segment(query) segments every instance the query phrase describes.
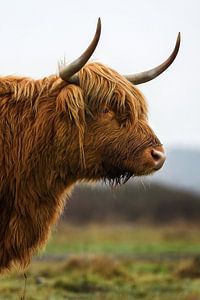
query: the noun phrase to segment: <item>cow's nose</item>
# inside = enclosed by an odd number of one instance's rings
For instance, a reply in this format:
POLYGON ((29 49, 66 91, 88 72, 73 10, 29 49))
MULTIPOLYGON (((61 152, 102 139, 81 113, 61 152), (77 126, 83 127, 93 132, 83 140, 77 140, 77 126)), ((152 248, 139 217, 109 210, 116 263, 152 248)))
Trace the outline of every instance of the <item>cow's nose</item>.
POLYGON ((159 170, 163 165, 166 159, 166 156, 163 149, 161 148, 160 150, 156 149, 152 149, 151 151, 151 155, 153 159, 155 167, 154 165, 154 168, 155 170, 159 170))

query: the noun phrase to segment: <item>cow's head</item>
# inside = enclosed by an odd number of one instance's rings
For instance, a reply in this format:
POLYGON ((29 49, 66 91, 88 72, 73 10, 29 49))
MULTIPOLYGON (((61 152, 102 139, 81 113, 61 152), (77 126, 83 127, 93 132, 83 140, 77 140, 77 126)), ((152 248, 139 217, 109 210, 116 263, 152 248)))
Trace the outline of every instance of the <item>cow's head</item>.
POLYGON ((144 97, 135 85, 151 80, 163 72, 173 61, 178 53, 180 42, 180 33, 178 36, 175 48, 169 58, 163 63, 157 67, 151 70, 133 75, 122 76, 115 71, 98 63, 91 63, 84 66, 95 49, 100 36, 101 24, 99 19, 97 27, 96 33, 92 42, 87 49, 79 58, 69 65, 60 69, 60 77, 71 85, 67 85, 68 92, 70 88, 72 93, 77 100, 79 94, 79 115, 82 115, 83 124, 79 128, 79 141, 81 145, 82 160, 85 167, 79 173, 79 179, 107 179, 113 182, 118 183, 126 181, 132 176, 137 176, 150 174, 161 168, 165 160, 164 148, 148 124, 147 111, 147 106, 144 97))

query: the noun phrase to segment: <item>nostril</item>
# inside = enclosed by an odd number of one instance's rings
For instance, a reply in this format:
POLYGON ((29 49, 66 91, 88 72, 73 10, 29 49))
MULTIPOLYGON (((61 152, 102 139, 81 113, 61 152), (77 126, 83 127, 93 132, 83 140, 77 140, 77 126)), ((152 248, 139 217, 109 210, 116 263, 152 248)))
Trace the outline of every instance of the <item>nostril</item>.
POLYGON ((152 157, 154 161, 156 167, 159 168, 162 166, 166 158, 165 153, 158 150, 152 149, 151 152, 152 157))
POLYGON ((154 160, 156 160, 156 161, 160 159, 160 151, 157 151, 153 149, 151 152, 151 154, 154 160))

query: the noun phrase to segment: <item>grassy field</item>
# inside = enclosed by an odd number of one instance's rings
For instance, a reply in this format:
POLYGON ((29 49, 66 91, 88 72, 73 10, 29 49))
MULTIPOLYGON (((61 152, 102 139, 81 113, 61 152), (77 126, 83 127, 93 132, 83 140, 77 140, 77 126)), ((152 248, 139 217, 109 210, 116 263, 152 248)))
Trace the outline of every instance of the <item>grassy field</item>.
MULTIPOLYGON (((35 258, 27 271, 26 290, 24 299, 31 300, 77 299, 118 300, 138 299, 151 300, 196 300, 200 299, 200 228, 178 224, 163 227, 142 225, 94 225, 77 227, 67 224, 63 224, 55 229, 46 249, 35 258)), ((23 273, 15 270, 12 274, 1 276, 0 281, 0 300, 13 299, 23 299, 23 291, 25 282, 23 273)))

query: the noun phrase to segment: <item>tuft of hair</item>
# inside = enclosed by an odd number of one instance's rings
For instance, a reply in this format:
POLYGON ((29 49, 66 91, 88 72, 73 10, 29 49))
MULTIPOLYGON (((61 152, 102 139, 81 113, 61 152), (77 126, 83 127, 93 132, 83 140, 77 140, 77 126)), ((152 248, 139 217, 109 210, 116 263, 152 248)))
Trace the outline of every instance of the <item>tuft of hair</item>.
POLYGON ((145 100, 143 94, 124 77, 115 71, 109 68, 102 64, 98 63, 90 63, 80 70, 79 75, 80 86, 83 91, 86 102, 86 106, 97 113, 101 112, 103 108, 108 107, 112 108, 116 113, 120 120, 122 121, 126 120, 132 123, 137 121, 139 115, 143 114, 147 115, 147 105, 145 100))

